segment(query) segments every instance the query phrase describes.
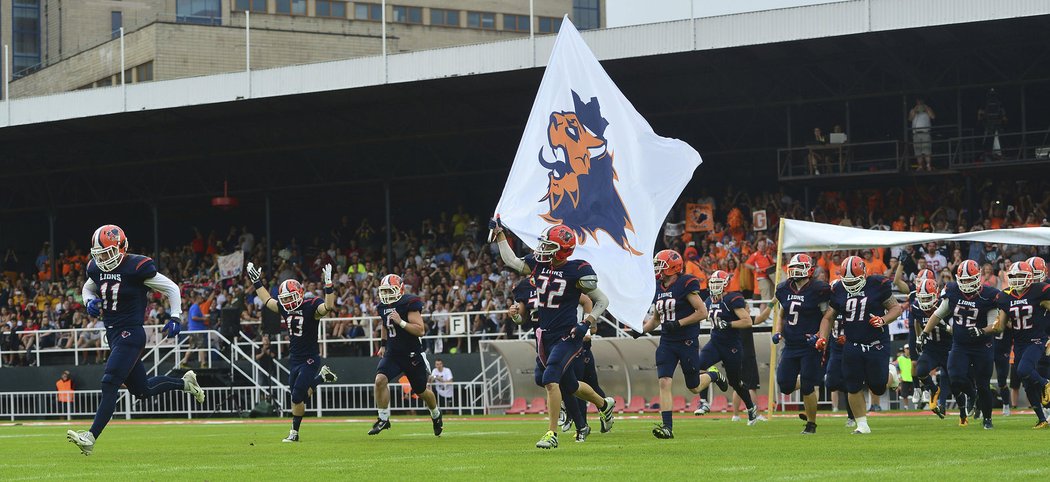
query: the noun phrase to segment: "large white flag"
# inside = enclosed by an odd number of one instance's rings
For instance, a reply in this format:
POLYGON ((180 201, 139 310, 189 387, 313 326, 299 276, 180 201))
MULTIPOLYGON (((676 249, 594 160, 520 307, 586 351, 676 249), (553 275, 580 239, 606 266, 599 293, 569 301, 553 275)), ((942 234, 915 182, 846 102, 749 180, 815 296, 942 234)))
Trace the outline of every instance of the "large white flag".
POLYGON ((609 311, 622 322, 639 331, 656 290, 652 262, 653 252, 663 221, 701 161, 700 155, 685 142, 658 136, 614 84, 567 17, 563 21, 499 204, 495 210, 505 225, 533 249, 541 233, 551 225, 563 223, 575 230, 579 243, 572 258, 590 261, 598 275, 600 288, 610 297, 609 311))

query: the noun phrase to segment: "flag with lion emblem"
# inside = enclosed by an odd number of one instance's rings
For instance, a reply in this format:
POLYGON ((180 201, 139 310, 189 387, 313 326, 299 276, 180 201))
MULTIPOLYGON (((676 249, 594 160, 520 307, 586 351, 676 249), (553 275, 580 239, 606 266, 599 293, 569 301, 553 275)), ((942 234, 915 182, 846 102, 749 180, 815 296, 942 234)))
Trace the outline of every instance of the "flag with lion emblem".
POLYGON ((579 243, 572 258, 586 260, 594 266, 601 288, 610 298, 609 311, 620 321, 639 331, 656 289, 652 262, 654 247, 665 217, 701 162, 700 154, 683 141, 658 136, 617 88, 567 17, 559 32, 503 193, 495 211, 505 226, 534 249, 541 233, 550 226, 563 223, 575 231, 579 243))

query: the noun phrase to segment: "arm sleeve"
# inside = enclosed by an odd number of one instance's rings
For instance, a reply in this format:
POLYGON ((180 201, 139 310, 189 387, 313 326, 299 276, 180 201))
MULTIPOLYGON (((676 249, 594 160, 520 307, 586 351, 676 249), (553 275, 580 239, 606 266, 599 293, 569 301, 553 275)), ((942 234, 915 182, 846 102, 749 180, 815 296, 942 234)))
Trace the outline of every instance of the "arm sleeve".
POLYGON ((158 273, 154 276, 143 281, 145 285, 150 288, 163 294, 168 299, 169 305, 169 312, 172 317, 181 317, 181 294, 177 285, 163 274, 158 273))
POLYGON ((519 273, 527 273, 525 262, 516 256, 505 238, 498 242, 498 244, 500 255, 505 265, 519 273))
POLYGON ((950 308, 948 299, 942 299, 940 304, 934 313, 942 320, 946 320, 950 313, 950 308))
POLYGON ((85 305, 90 301, 98 298, 97 291, 97 286, 93 280, 89 278, 86 281, 82 289, 82 293, 83 301, 85 305))
POLYGON ((999 308, 993 308, 988 311, 987 316, 987 326, 993 326, 997 319, 999 312, 999 308))
POLYGON ((584 293, 593 301, 593 306, 590 315, 596 320, 600 318, 609 304, 609 298, 595 285, 593 289, 584 293))

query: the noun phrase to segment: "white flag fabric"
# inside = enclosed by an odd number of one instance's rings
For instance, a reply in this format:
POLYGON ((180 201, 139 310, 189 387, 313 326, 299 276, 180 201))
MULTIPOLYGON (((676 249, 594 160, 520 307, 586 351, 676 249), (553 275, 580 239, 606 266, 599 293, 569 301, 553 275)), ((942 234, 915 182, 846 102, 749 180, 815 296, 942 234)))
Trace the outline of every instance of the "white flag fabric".
POLYGON ((222 256, 218 256, 217 261, 220 277, 222 279, 226 279, 236 277, 242 275, 242 268, 244 264, 244 260, 243 251, 239 250, 231 254, 222 256))
POLYGON ((1050 245, 1050 227, 1040 227, 984 230, 949 234, 914 232, 882 231, 856 228, 797 220, 784 219, 782 252, 789 252, 848 250, 892 246, 914 245, 932 241, 975 241, 1021 245, 1050 245))
POLYGON ((685 142, 658 136, 614 84, 567 17, 563 21, 505 187, 495 212, 506 227, 534 249, 540 234, 550 226, 562 223, 575 230, 579 242, 572 258, 587 260, 598 274, 599 286, 610 298, 609 311, 620 321, 639 332, 656 290, 652 262, 654 247, 667 214, 701 162, 700 154, 685 142))

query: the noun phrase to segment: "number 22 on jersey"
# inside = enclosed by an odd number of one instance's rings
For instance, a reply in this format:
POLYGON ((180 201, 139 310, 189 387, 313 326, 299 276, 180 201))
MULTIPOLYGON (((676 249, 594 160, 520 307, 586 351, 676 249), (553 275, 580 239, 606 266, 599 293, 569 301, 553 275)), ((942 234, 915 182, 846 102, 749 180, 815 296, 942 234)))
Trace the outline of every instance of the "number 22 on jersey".
POLYGON ((560 278, 543 275, 537 275, 536 278, 538 282, 537 287, 537 299, 536 303, 537 307, 555 308, 559 308, 561 303, 561 297, 565 292, 567 285, 566 280, 560 278))

